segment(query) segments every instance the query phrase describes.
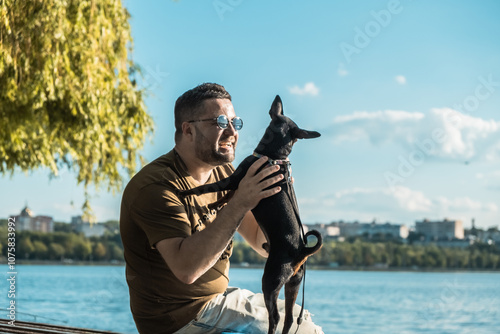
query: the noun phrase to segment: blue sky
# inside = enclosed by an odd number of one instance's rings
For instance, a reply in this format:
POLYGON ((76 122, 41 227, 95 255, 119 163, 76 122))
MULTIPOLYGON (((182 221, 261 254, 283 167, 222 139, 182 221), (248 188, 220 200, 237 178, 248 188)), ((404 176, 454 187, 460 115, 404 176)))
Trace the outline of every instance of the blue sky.
MULTIPOLYGON (((133 59, 143 68, 145 85, 151 90, 146 105, 156 124, 153 141, 146 143, 143 154, 149 162, 173 147, 173 106, 177 97, 185 91, 203 82, 220 82, 232 95, 236 113, 246 121, 240 135, 236 164, 253 151, 269 121, 268 111, 275 94, 281 95, 286 113, 304 128, 321 132, 321 138, 297 142, 291 156, 296 189, 303 221, 307 223, 356 220, 401 223, 410 226, 420 219, 461 219, 468 228, 473 217, 480 228, 500 225, 500 45, 500 3, 496 1, 311 1, 251 1, 245 0, 195 1, 128 1, 124 3, 132 15, 131 22, 134 45, 133 59)), ((27 203, 36 214, 53 216, 56 221, 69 221, 71 216, 80 214, 84 189, 76 184, 74 173, 64 172, 58 179, 48 180, 48 170, 38 170, 26 175, 22 173, 0 178, 0 217, 18 213, 27 203)), ((92 194, 92 205, 99 221, 118 218, 121 194, 111 195, 102 190, 92 194)))

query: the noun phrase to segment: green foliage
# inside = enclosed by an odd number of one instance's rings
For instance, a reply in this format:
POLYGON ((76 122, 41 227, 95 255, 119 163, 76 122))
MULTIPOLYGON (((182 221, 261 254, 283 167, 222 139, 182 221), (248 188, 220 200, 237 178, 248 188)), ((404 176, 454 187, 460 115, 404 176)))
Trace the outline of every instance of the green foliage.
MULTIPOLYGON (((349 268, 363 268, 373 266, 380 266, 390 268, 408 268, 417 267, 421 269, 447 269, 500 270, 500 246, 478 243, 466 248, 442 248, 433 244, 425 245, 412 245, 395 242, 369 242, 358 239, 353 239, 349 242, 339 242, 326 239, 320 251, 309 258, 308 263, 314 266, 329 266, 333 263, 349 268)), ((118 231, 113 232, 107 231, 103 236, 86 238, 83 234, 77 234, 73 232, 58 232, 48 233, 23 231, 16 233, 16 255, 18 260, 52 260, 59 261, 64 259, 102 261, 123 261, 123 246, 118 231)), ((239 242, 235 241, 231 258, 231 263, 245 263, 263 265, 266 259, 257 254, 246 242, 239 242)), ((0 241, 7 240, 7 231, 4 224, 0 221, 0 241)), ((0 243, 3 257, 7 254, 7 243, 0 243)), ((110 229, 115 230, 116 222, 109 222, 110 229)))
POLYGON ((122 184, 122 168, 131 174, 135 171, 137 160, 143 160, 139 153, 145 139, 152 131, 152 120, 145 110, 142 90, 137 87, 134 75, 139 69, 129 57, 132 50, 132 40, 128 21, 130 16, 119 0, 29 0, 25 1, 1 0, 0 5, 0 122, 3 126, 0 132, 0 174, 12 173, 16 170, 28 171, 47 166, 55 176, 65 167, 77 173, 77 181, 85 186, 86 200, 83 206, 85 215, 90 215, 91 211, 88 201, 88 186, 92 184, 98 188, 105 185, 111 191, 118 191, 122 184))
POLYGON ((99 242, 95 244, 92 251, 93 257, 93 258, 97 260, 101 260, 105 259, 106 253, 107 251, 105 246, 100 242, 99 242))
POLYGON ((17 251, 16 254, 18 254, 18 257, 28 259, 34 254, 35 250, 35 248, 29 236, 22 238, 17 239, 21 241, 17 242, 16 243, 17 247, 17 251))
POLYGON ((65 250, 63 246, 57 243, 52 242, 49 246, 49 259, 54 260, 59 260, 64 258, 64 256, 65 250))
POLYGON ((246 242, 233 242, 233 252, 231 256, 231 261, 237 263, 242 263, 244 262, 254 264, 265 264, 266 259, 261 256, 254 251, 246 242))
MULTIPOLYGON (((73 232, 59 232, 47 233, 26 231, 16 232, 16 255, 19 260, 53 260, 58 261, 66 259, 78 260, 109 261, 123 261, 123 248, 119 234, 107 234, 101 237, 86 238, 83 234, 77 234, 73 232)), ((0 240, 7 240, 7 231, 0 228, 0 240)), ((7 244, 1 244, 2 248, 2 255, 7 255, 7 244)))
POLYGON ((48 247, 42 242, 38 240, 35 240, 33 243, 34 249, 34 253, 35 259, 43 259, 47 258, 48 254, 48 247))
POLYGON ((72 245, 74 258, 78 260, 88 260, 90 255, 92 251, 91 245, 89 241, 83 238, 79 239, 77 239, 77 241, 72 245))
MULTIPOLYGON (((326 240, 319 252, 308 258, 308 264, 322 266, 328 266, 335 263, 341 266, 353 268, 361 268, 379 265, 389 268, 407 268, 416 267, 426 269, 500 269, 500 247, 478 243, 468 248, 442 248, 432 244, 424 246, 418 245, 410 245, 394 242, 368 242, 353 238, 350 242, 338 242, 326 240)), ((233 263, 247 262, 251 264, 262 264, 266 260, 259 256, 245 243, 235 243, 231 259, 233 263)))
POLYGON ((63 222, 54 222, 54 231, 57 232, 72 232, 74 227, 71 224, 63 222))

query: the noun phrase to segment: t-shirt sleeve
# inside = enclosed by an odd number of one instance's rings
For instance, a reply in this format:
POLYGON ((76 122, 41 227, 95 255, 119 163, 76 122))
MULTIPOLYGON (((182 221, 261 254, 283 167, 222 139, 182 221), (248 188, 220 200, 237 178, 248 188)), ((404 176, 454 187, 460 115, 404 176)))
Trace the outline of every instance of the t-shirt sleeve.
POLYGON ((158 241, 165 239, 179 237, 187 237, 191 235, 191 226, 186 212, 185 207, 173 191, 158 184, 152 184, 141 189, 141 193, 137 197, 131 209, 131 215, 136 223, 145 233, 148 239, 150 246, 153 248, 158 241))

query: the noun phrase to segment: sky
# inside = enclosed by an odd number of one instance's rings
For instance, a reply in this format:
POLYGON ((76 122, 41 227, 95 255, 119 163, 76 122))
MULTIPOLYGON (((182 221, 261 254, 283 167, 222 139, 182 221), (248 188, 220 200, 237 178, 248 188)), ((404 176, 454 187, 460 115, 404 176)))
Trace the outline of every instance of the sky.
MULTIPOLYGON (((460 219, 467 229, 474 218, 476 227, 486 228, 500 225, 500 54, 500 2, 496 1, 345 1, 272 1, 220 0, 210 1, 128 0, 123 3, 131 14, 131 26, 134 43, 133 60, 143 68, 143 85, 149 89, 146 105, 155 122, 155 133, 142 152, 148 162, 173 149, 173 108, 175 101, 183 92, 204 82, 214 82, 224 85, 232 96, 236 114, 244 120, 237 149, 236 165, 254 150, 270 120, 268 112, 275 95, 281 95, 285 113, 302 128, 321 132, 321 138, 298 141, 290 156, 302 220, 306 223, 329 223, 337 220, 402 224, 412 227, 418 220, 460 219)), ((65 171, 56 179, 49 180, 49 170, 42 170, 0 177, 0 218, 16 214, 27 204, 36 215, 50 215, 57 221, 69 222, 72 216, 81 214, 84 187, 76 184, 75 174, 65 171)), ((118 219, 121 195, 91 188, 91 203, 98 221, 118 219)))

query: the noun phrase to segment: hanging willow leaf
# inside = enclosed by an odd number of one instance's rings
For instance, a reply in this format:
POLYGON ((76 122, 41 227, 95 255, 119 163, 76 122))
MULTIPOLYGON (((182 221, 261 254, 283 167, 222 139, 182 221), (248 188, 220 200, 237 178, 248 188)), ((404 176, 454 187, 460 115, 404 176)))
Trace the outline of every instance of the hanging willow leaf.
MULTIPOLYGON (((135 74, 140 73, 137 65, 131 60, 132 42, 129 22, 130 15, 119 0, 22 0, 0 0, 0 174, 12 173, 17 170, 28 171, 47 166, 55 176, 66 166, 76 173, 78 182, 84 185, 87 200, 89 186, 104 187, 114 192, 122 188, 122 177, 120 172, 123 168, 131 175, 136 169, 136 162, 142 158, 139 153, 146 138, 153 130, 152 118, 146 113, 143 99, 144 91, 135 85, 135 74)), ((87 215, 92 211, 86 200, 83 209, 87 215)))

